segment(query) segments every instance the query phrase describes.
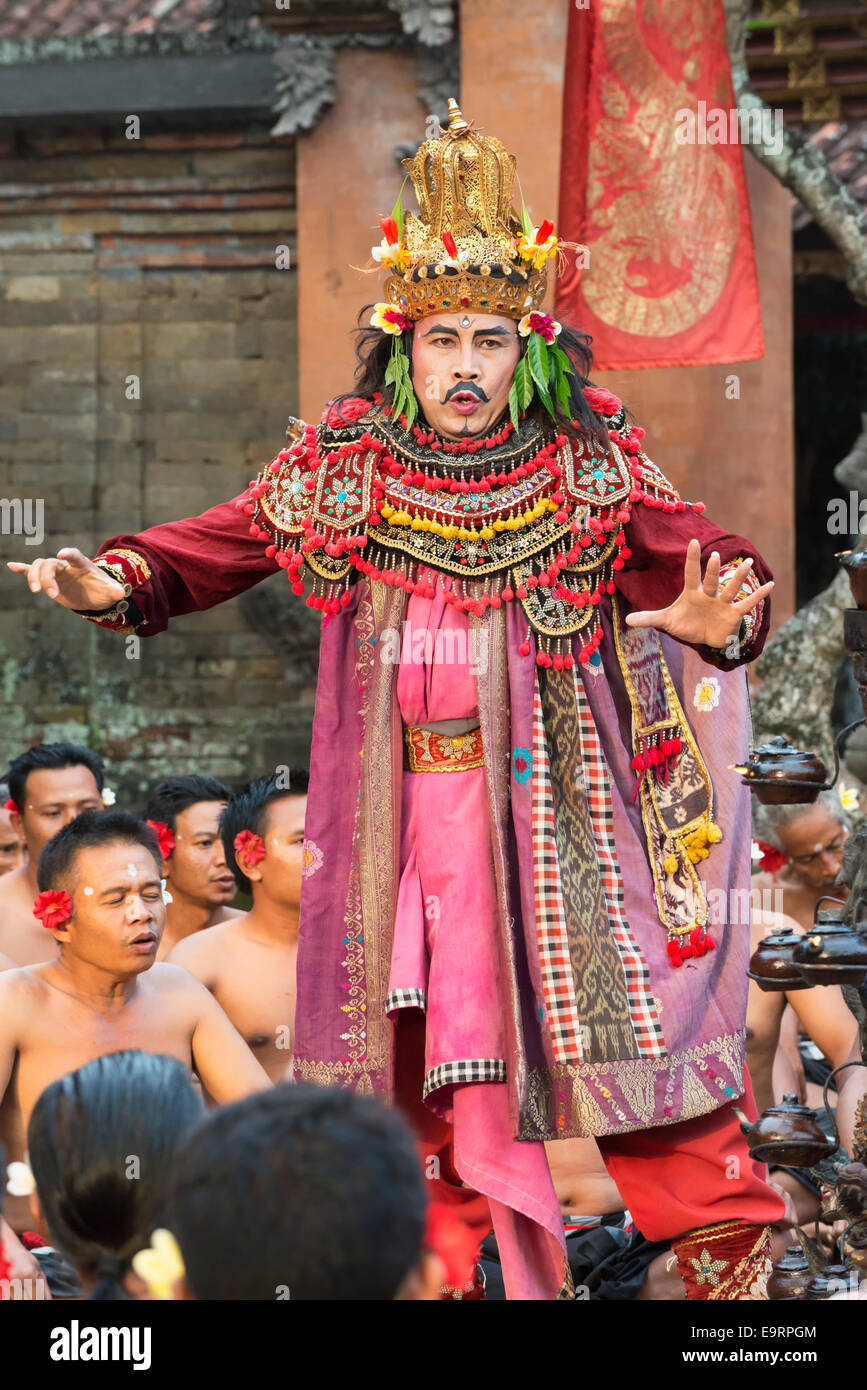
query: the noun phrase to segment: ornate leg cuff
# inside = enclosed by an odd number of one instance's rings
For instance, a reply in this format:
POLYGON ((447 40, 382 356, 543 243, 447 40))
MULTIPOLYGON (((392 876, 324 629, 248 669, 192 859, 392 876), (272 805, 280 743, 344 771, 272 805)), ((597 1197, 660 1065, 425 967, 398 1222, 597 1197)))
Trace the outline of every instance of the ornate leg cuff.
POLYGON ((767 1285, 772 1269, 771 1228, 728 1222, 691 1231, 672 1244, 678 1261, 678 1269, 687 1291, 687 1301, 763 1301, 768 1299, 767 1285))

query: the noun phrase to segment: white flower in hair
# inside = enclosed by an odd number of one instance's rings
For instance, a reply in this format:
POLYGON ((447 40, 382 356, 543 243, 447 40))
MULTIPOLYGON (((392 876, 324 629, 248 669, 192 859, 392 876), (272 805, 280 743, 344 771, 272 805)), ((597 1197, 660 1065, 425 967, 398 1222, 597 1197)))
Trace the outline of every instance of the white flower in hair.
POLYGON ((106 787, 102 791, 101 797, 104 807, 110 807, 116 805, 116 795, 112 788, 106 787))
POLYGON ((26 1197, 35 1192, 36 1186, 32 1171, 27 1160, 22 1161, 13 1161, 7 1165, 7 1192, 11 1195, 17 1197, 26 1197))
POLYGON ((173 898, 166 886, 167 881, 164 878, 160 880, 163 899, 164 902, 167 906, 173 902, 173 898))

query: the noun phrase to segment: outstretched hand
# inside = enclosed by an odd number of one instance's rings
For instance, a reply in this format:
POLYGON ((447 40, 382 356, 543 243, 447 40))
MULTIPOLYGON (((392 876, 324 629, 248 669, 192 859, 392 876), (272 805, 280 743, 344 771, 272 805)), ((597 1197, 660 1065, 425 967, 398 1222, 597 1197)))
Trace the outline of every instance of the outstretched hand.
POLYGON ((124 587, 77 549, 69 547, 59 550, 56 558, 39 558, 30 564, 7 561, 8 570, 25 576, 33 594, 42 592, 62 606, 73 610, 101 610, 109 608, 124 596, 124 587))
POLYGON ((773 581, 769 581, 744 598, 736 597, 753 564, 752 558, 741 562, 719 593, 720 555, 715 551, 709 556, 703 580, 701 573, 701 549, 697 538, 688 544, 684 569, 684 588, 676 600, 665 609, 632 612, 625 617, 626 625, 633 627, 653 627, 683 642, 723 649, 738 630, 743 617, 754 609, 773 588, 773 581))

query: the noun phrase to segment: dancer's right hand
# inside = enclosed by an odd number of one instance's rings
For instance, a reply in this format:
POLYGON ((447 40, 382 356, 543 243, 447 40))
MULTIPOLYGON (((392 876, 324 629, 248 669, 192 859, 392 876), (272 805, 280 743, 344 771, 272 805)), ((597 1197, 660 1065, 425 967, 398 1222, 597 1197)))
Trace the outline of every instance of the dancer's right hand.
POLYGON ((59 550, 56 558, 38 558, 31 563, 7 562, 7 566, 12 572, 26 576, 29 587, 33 593, 43 592, 61 606, 76 610, 103 610, 111 607, 124 596, 124 587, 76 548, 68 547, 59 550))

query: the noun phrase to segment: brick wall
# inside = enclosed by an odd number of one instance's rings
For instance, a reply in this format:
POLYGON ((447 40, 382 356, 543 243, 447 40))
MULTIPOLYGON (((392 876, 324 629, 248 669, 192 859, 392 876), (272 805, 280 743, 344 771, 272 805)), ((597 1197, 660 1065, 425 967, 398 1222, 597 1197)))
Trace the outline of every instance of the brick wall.
MULTIPOLYGON (((283 444, 287 415, 297 412, 297 343, 294 145, 272 143, 265 127, 253 124, 239 129, 171 132, 130 141, 102 130, 23 132, 0 136, 0 497, 44 500, 46 539, 42 546, 28 546, 21 535, 0 535, 2 559, 30 559, 70 543, 90 554, 108 536, 199 512, 240 492, 253 472, 283 444), (292 269, 275 269, 275 250, 289 245, 292 269), (139 399, 127 389, 131 376, 140 379, 139 399)), ((0 584, 0 763, 36 740, 87 740, 108 758, 112 784, 132 799, 167 771, 198 771, 236 779, 306 757, 315 680, 317 619, 296 599, 288 599, 282 573, 240 600, 174 621, 166 633, 140 644, 140 659, 128 659, 124 641, 30 594, 3 566, 0 584)))

